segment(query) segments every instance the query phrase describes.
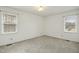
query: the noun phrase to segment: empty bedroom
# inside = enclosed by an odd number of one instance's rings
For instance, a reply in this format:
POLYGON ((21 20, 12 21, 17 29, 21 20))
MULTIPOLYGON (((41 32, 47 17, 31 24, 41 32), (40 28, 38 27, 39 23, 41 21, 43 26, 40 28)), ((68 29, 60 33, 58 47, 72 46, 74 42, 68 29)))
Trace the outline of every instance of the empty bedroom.
POLYGON ((79 53, 79 7, 77 6, 0 6, 0 53, 79 53))

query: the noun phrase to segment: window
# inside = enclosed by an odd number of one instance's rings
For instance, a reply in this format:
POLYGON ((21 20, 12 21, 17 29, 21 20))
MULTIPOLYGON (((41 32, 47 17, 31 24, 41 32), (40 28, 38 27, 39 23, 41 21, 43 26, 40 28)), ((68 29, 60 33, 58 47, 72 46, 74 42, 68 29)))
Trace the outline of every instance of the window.
POLYGON ((66 18, 65 16, 64 23, 64 31, 67 32, 77 32, 77 16, 67 16, 66 18))
POLYGON ((5 13, 3 14, 2 15, 2 33, 15 33, 17 30, 17 20, 16 22, 17 18, 16 20, 16 15, 14 15, 5 13))

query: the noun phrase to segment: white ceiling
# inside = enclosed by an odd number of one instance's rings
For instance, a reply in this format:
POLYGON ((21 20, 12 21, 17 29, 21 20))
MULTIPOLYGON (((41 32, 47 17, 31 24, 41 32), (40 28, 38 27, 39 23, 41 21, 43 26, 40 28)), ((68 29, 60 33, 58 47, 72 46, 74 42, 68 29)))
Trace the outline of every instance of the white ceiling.
POLYGON ((45 10, 39 12, 36 8, 35 6, 8 6, 8 7, 12 8, 23 11, 28 12, 42 16, 47 16, 52 14, 52 15, 63 12, 72 10, 77 9, 79 8, 78 6, 47 6, 43 9, 45 10))

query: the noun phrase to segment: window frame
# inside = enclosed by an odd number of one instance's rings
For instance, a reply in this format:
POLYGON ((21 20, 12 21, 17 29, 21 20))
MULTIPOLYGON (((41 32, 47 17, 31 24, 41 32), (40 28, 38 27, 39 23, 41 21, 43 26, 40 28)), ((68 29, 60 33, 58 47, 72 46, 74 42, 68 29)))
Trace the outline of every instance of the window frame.
POLYGON ((2 34, 9 34, 12 33, 10 34, 15 33, 17 32, 17 15, 12 13, 6 12, 1 12, 1 27, 2 25, 1 30, 2 34), (15 22, 16 28, 14 32, 4 32, 4 23, 5 25, 4 20, 4 16, 5 14, 9 15, 13 15, 16 16, 16 24, 15 22))
POLYGON ((78 29, 77 26, 78 28, 77 22, 78 20, 78 15, 69 15, 69 16, 65 16, 64 17, 64 32, 69 33, 75 33, 79 30, 76 29, 78 29), (74 32, 66 31, 65 27, 67 26, 65 26, 66 22, 65 21, 66 17, 69 17, 70 16, 77 16, 77 18, 75 24, 75 31, 74 32))

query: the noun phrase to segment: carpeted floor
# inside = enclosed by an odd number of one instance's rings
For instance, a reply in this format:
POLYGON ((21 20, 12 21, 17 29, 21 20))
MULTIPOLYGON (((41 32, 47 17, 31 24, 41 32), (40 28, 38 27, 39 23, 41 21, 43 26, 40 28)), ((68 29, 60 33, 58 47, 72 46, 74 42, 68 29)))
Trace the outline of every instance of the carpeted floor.
POLYGON ((79 51, 79 43, 74 42, 70 41, 68 41, 61 39, 51 37, 47 36, 43 36, 36 38, 27 40, 13 44, 14 45, 2 46, 0 48, 0 52, 3 53, 78 53, 79 51))

